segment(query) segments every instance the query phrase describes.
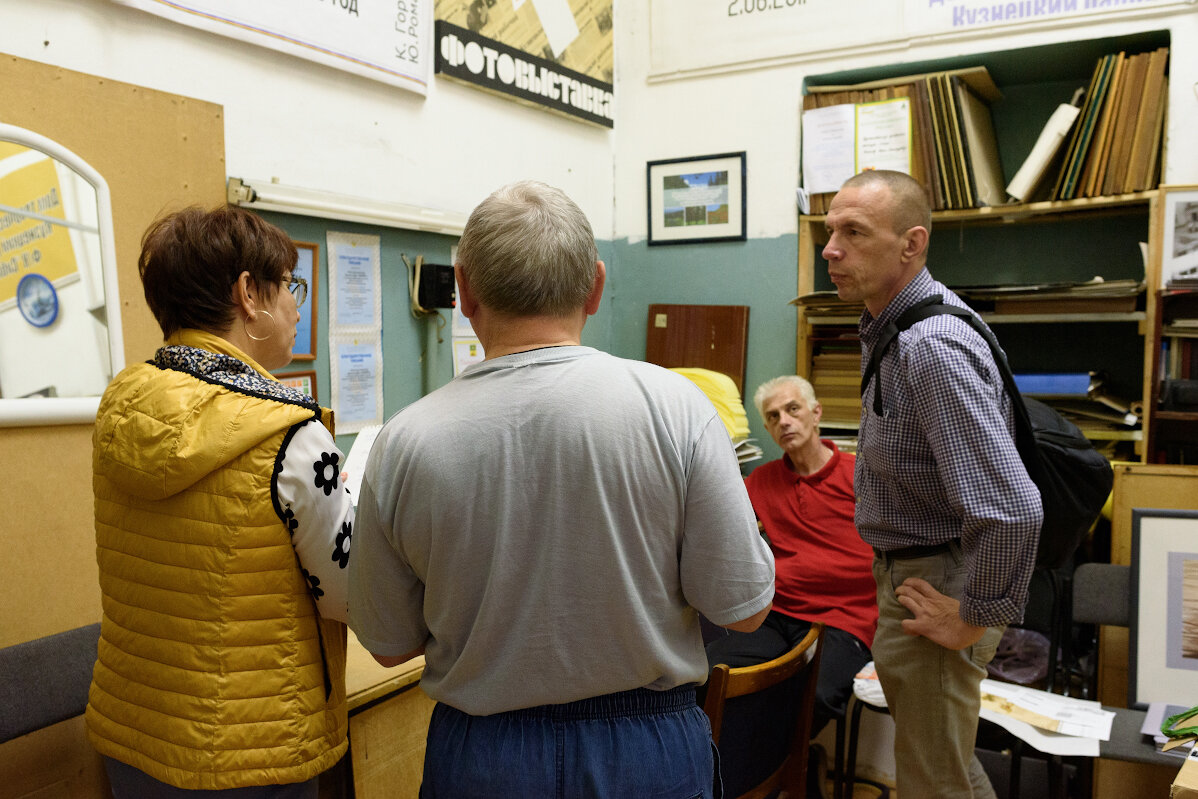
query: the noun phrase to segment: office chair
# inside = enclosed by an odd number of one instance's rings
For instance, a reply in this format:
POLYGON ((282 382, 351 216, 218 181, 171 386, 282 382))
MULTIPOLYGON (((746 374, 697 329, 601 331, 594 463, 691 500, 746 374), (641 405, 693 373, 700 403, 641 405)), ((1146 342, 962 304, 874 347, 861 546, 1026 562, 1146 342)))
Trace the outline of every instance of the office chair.
MULTIPOLYGON (((1130 623, 1130 582, 1131 570, 1129 566, 1100 563, 1086 563, 1078 566, 1073 575, 1072 614, 1074 624, 1094 625, 1092 648, 1096 652, 1097 626, 1102 625, 1128 627, 1130 623)), ((1085 682, 1084 695, 1093 699, 1097 694, 1097 670, 1092 662, 1084 677, 1085 682)))
POLYGON ((792 799, 806 795, 806 777, 811 723, 824 629, 823 623, 815 623, 805 637, 789 652, 773 660, 753 666, 730 668, 724 664, 715 665, 710 674, 703 708, 711 723, 713 740, 720 753, 721 770, 726 772, 725 795, 742 799, 762 799, 784 789, 792 799))

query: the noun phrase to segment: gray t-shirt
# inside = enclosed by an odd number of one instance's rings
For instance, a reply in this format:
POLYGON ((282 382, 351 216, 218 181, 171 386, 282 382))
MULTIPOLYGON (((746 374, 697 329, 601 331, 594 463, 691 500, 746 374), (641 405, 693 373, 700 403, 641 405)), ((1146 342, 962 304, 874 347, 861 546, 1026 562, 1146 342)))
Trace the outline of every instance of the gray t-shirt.
POLYGON ((773 598, 773 558, 761 537, 726 430, 708 399, 689 380, 654 365, 616 358, 587 347, 571 346, 539 349, 482 362, 392 417, 385 425, 369 456, 361 489, 350 570, 350 623, 367 650, 395 656, 427 644, 423 689, 434 698, 474 716, 568 701, 641 687, 660 689, 704 681, 707 670, 697 611, 719 625, 734 622, 763 610, 773 598))

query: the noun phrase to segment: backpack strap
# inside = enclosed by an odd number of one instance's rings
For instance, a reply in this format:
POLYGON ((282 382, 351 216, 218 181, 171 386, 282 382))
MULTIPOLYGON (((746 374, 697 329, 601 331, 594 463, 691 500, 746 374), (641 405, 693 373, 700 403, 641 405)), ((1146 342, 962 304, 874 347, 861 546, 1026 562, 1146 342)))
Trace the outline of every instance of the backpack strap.
POLYGON ((971 310, 959 306, 944 304, 942 295, 933 295, 906 310, 895 320, 884 328, 872 353, 861 380, 860 391, 864 396, 870 378, 877 374, 873 402, 874 413, 879 416, 883 412, 881 396, 880 363, 881 359, 900 331, 906 330, 918 322, 939 315, 950 315, 961 319, 977 332, 987 344, 1012 404, 1015 421, 1015 443, 1024 463, 1034 462, 1035 444, 1031 422, 1027 409, 1002 350, 993 334, 971 310))

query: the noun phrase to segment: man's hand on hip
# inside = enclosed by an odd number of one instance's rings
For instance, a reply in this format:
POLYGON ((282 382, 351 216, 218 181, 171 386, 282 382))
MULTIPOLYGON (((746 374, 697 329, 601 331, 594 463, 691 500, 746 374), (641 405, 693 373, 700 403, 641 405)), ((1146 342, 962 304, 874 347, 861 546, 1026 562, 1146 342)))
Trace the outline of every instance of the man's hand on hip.
POLYGON ((907 578, 895 591, 898 601, 913 614, 913 618, 902 621, 903 631, 910 635, 920 635, 948 649, 961 650, 977 642, 988 628, 970 625, 960 617, 960 604, 958 600, 941 593, 921 578, 907 578))

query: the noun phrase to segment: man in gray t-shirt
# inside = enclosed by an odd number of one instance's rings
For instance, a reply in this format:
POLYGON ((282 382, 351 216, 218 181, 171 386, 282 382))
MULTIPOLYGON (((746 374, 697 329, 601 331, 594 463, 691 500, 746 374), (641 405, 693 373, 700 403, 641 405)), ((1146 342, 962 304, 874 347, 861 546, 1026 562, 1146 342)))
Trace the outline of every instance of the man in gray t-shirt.
POLYGON ((456 272, 461 306, 483 344, 487 359, 389 419, 371 452, 360 495, 350 579, 350 618, 359 640, 383 665, 396 665, 422 652, 427 660, 421 687, 438 702, 429 731, 422 796, 711 796, 714 767, 706 718, 694 703, 694 688, 707 674, 698 614, 732 629, 751 632, 767 616, 773 595, 773 560, 757 526, 727 433, 710 402, 690 381, 667 370, 579 346, 585 320, 598 309, 605 278, 587 218, 563 192, 526 181, 501 188, 473 211, 460 243, 456 272))

